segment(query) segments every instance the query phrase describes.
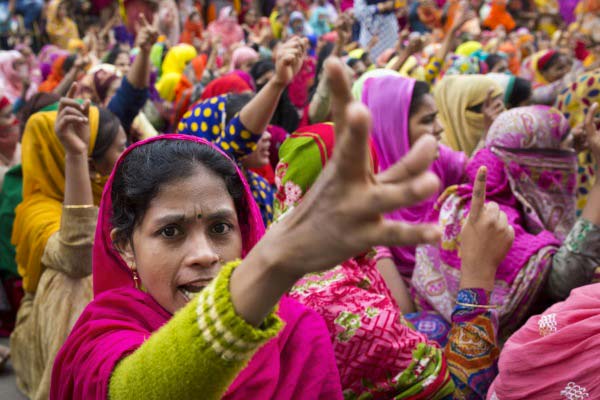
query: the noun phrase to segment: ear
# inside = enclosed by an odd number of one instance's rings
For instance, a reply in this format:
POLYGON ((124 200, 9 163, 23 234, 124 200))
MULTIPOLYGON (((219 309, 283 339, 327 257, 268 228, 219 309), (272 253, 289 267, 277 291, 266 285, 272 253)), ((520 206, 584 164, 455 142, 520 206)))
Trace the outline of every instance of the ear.
POLYGON ((110 235, 111 240, 124 261, 128 267, 135 267, 135 255, 133 247, 131 240, 123 240, 117 241, 117 229, 112 229, 110 235))

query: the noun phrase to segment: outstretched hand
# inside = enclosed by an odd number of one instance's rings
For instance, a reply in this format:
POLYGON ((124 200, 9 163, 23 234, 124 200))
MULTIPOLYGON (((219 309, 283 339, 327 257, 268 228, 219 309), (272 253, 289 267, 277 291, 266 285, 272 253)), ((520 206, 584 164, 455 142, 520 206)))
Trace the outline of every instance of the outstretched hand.
POLYGON ((143 13, 140 13, 138 23, 137 31, 136 44, 140 49, 142 51, 149 53, 154 45, 158 39, 159 35, 159 31, 157 27, 149 23, 143 13))
POLYGON ((90 101, 86 100, 82 105, 74 99, 79 84, 73 83, 69 90, 68 94, 60 100, 58 112, 55 124, 55 131, 67 154, 74 155, 83 155, 87 157, 90 139, 89 112, 90 101))
POLYGON ((495 275, 498 267, 510 249, 514 239, 514 229, 509 223, 506 215, 495 202, 485 203, 486 195, 487 167, 479 167, 473 187, 471 206, 467 219, 461 230, 459 254, 461 258, 461 288, 481 288, 491 291, 494 286, 495 275))
POLYGON ((437 142, 432 136, 427 135, 417 142, 405 157, 387 170, 376 176, 372 171, 369 155, 368 144, 371 121, 368 109, 359 102, 352 101, 350 83, 342 62, 337 58, 331 57, 326 61, 325 70, 332 95, 332 109, 336 135, 336 144, 332 157, 315 183, 299 205, 271 228, 255 249, 264 248, 270 259, 295 280, 307 273, 326 270, 377 245, 402 246, 436 242, 442 237, 438 226, 427 224, 412 225, 407 223, 387 220, 385 214, 403 207, 409 207, 435 194, 439 187, 438 177, 427 170, 435 158, 437 142))

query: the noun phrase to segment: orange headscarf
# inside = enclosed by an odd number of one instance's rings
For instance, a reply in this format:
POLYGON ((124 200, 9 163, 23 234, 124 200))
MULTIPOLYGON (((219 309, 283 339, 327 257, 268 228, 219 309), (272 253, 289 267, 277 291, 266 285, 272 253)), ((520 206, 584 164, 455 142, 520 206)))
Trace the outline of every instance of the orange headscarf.
POLYGON ((51 72, 47 79, 38 87, 39 92, 51 93, 61 82, 64 76, 63 70, 63 66, 68 56, 64 55, 59 57, 53 62, 51 72))

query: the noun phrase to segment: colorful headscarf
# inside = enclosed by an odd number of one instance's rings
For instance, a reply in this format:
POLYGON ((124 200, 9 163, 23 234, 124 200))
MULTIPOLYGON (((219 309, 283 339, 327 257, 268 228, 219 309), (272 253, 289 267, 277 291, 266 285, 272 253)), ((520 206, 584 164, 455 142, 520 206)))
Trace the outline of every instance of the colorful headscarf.
POLYGON ((40 92, 51 93, 59 85, 62 80, 64 76, 63 66, 68 56, 66 55, 60 55, 52 64, 51 71, 49 75, 45 81, 40 85, 39 90, 40 92))
MULTIPOLYGON (((574 83, 561 91, 556 101, 556 106, 564 114, 572 128, 584 122, 586 113, 593 103, 600 101, 600 68, 580 75, 579 75, 574 83)), ((595 179, 597 165, 590 151, 586 150, 579 155, 579 160, 577 189, 576 193, 577 197, 577 207, 579 215, 587 203, 587 198, 595 179)))
POLYGON ((244 31, 238 23, 236 18, 231 15, 233 10, 231 6, 228 6, 221 9, 217 20, 209 24, 208 31, 213 37, 220 36, 222 40, 221 43, 224 48, 228 49, 233 44, 241 42, 244 38, 244 31))
POLYGON ((167 53, 162 63, 162 70, 161 70, 163 74, 174 73, 182 74, 184 71, 187 64, 193 59, 197 56, 197 52, 195 48, 191 45, 185 44, 180 44, 171 48, 167 53))
MULTIPOLYGON (((137 349, 156 331, 171 319, 172 315, 163 308, 146 292, 136 289, 131 271, 113 245, 110 235, 112 228, 111 220, 113 212, 111 196, 114 178, 114 174, 109 178, 101 201, 93 253, 93 276, 94 300, 85 309, 56 358, 50 395, 52 399, 68 398, 78 400, 103 400, 107 398, 110 378, 115 367, 120 360, 137 349)), ((293 300, 285 297, 280 301, 278 314, 286 326, 278 336, 262 346, 228 389, 225 399, 269 398, 276 389, 283 399, 293 397, 294 389, 301 386, 305 388, 305 395, 317 399, 331 371, 327 369, 334 360, 326 359, 322 364, 310 357, 306 357, 307 350, 315 345, 309 339, 325 334, 313 313, 293 300), (323 374, 321 382, 316 382, 312 373, 310 381, 303 381, 301 370, 314 367, 323 374), (292 334, 302 329, 315 329, 311 334, 292 334)), ((242 172, 238 168, 237 172, 244 185, 243 200, 237 211, 242 234, 242 258, 248 253, 264 234, 264 230, 258 209, 242 172)), ((162 135, 133 144, 123 154, 115 166, 115 171, 134 149, 156 141, 171 140, 183 140, 196 143, 201 146, 213 146, 202 139, 183 135, 162 135)), ((310 353, 321 354, 318 347, 310 353)), ((332 353, 324 351, 325 357, 332 353)))
POLYGON ((467 57, 471 56, 472 55, 476 52, 483 49, 483 45, 479 42, 475 41, 470 41, 463 43, 456 48, 455 53, 456 54, 460 56, 467 57))
MULTIPOLYGON (((432 380, 431 394, 453 389, 447 372, 443 372, 445 363, 436 345, 429 343, 424 335, 410 328, 394 301, 372 258, 366 255, 348 260, 337 267, 324 273, 309 275, 297 282, 290 292, 290 296, 316 311, 325 318, 332 340, 345 396, 349 398, 362 398, 369 394, 375 398, 388 398, 409 392, 413 395, 425 393, 424 379, 432 380), (411 377, 410 364, 417 359, 419 351, 425 351, 432 357, 425 373, 419 377, 406 380, 397 377, 411 377), (433 371, 440 371, 439 376, 433 371)), ((319 124, 305 127, 291 135, 280 148, 280 162, 275 170, 278 189, 276 208, 279 214, 283 214, 301 201, 317 178, 332 154, 335 141, 334 127, 330 124, 319 124)), ((372 165, 376 169, 376 153, 371 146, 372 165)))
POLYGON ((600 283, 574 289, 566 301, 555 304, 542 314, 530 318, 525 325, 509 338, 502 350, 499 361, 499 373, 488 393, 488 400, 513 400, 527 398, 595 399, 600 397, 600 377, 597 372, 599 363, 598 356, 600 349, 600 283))
POLYGON ((80 80, 79 85, 79 89, 77 94, 78 98, 90 99, 94 104, 104 104, 107 99, 108 91, 114 82, 121 79, 121 73, 114 65, 108 64, 100 64, 89 71, 85 77, 80 80))
POLYGON ((479 59, 475 57, 467 56, 455 55, 451 56, 449 66, 444 75, 471 75, 480 73, 480 68, 479 59))
MULTIPOLYGON (((41 260, 48 238, 60 228, 65 182, 65 152, 54 130, 57 111, 34 113, 28 120, 22 140, 23 199, 16 210, 12 241, 16 246, 16 258, 19 272, 23 279, 23 287, 26 292, 35 293, 42 271, 41 260)), ((90 142, 88 156, 92 154, 98 133, 99 113, 97 107, 90 107, 89 115, 90 127, 90 142)), ((99 203, 103 185, 91 182, 95 205, 99 203)))
MULTIPOLYGON (((364 86, 362 101, 370 110, 372 117, 372 136, 379 159, 379 167, 384 171, 391 167, 405 156, 410 151, 409 119, 410 107, 416 80, 398 76, 387 76, 368 79, 364 86)), ((449 186, 458 183, 462 177, 467 160, 463 153, 454 151, 440 144, 438 157, 430 168, 440 179, 442 183, 440 191, 449 186)), ((413 207, 400 209, 387 215, 388 219, 413 223, 419 223, 431 221, 428 216, 432 209, 439 192, 430 198, 413 207)), ((404 277, 410 279, 415 263, 415 247, 391 247, 391 251, 397 268, 404 277)))
MULTIPOLYGON (((0 51, 0 94, 7 97, 10 102, 13 103, 19 98, 20 98, 23 87, 19 72, 14 68, 13 63, 20 59, 24 59, 23 55, 18 51, 14 50, 8 51, 0 51)), ((37 85, 32 82, 31 85, 26 94, 26 99, 28 98, 37 92, 37 85)), ((29 70, 29 66, 25 67, 29 70)))
POLYGON ((576 155, 573 151, 561 150, 561 143, 569 131, 568 123, 558 111, 546 106, 530 106, 511 109, 503 113, 494 121, 486 139, 485 148, 476 153, 467 166, 467 184, 451 187, 440 198, 437 209, 443 233, 441 245, 432 246, 419 246, 417 250, 417 261, 412 283, 418 297, 425 299, 424 307, 437 309, 449 322, 459 285, 461 261, 458 252, 460 245, 460 230, 469 213, 474 179, 480 166, 487 166, 488 172, 486 192, 486 202, 495 201, 506 215, 515 233, 515 239, 511 249, 498 268, 491 303, 499 306, 500 323, 505 333, 509 333, 521 323, 531 309, 550 269, 551 257, 575 221, 574 204, 575 168, 576 155))
POLYGON ((246 46, 241 46, 234 50, 231 60, 231 71, 238 70, 244 63, 254 61, 258 61, 259 55, 255 50, 250 47, 246 46))
POLYGON ((456 75, 445 77, 434 86, 434 96, 439 112, 439 116, 444 129, 441 142, 456 150, 464 151, 467 155, 471 155, 479 142, 484 132, 484 118, 482 112, 476 112, 470 109, 485 102, 489 88, 494 88, 492 95, 494 97, 502 94, 502 89, 497 83, 484 75, 456 75))
POLYGON ((219 78, 218 78, 210 82, 205 88, 201 95, 201 99, 203 100, 219 96, 230 93, 242 93, 251 91, 252 89, 248 83, 236 74, 229 74, 219 78))

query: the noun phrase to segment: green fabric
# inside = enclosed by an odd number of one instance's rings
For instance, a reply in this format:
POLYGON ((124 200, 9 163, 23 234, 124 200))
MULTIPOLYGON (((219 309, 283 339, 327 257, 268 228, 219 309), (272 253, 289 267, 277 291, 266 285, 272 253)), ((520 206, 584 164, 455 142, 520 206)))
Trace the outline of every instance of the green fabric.
POLYGON ((17 270, 17 265, 15 259, 15 247, 11 242, 13 224, 15 217, 15 209, 22 200, 22 189, 23 181, 21 165, 17 165, 12 168, 6 173, 0 196, 0 277, 3 279, 13 277, 19 277, 17 270))
POLYGON ((279 153, 280 159, 276 170, 276 174, 279 178, 277 183, 281 182, 281 187, 278 187, 278 195, 275 200, 274 209, 274 218, 277 219, 291 207, 297 205, 299 201, 313 184, 319 175, 323 167, 321 159, 321 154, 317 145, 313 139, 309 137, 299 137, 292 135, 284 141, 280 148, 279 153))
POLYGON ((121 361, 114 370, 109 385, 109 396, 111 400, 129 399, 219 399, 262 344, 276 336, 283 327, 283 323, 275 314, 276 310, 267 318, 259 330, 236 315, 228 288, 232 272, 241 261, 235 261, 224 266, 216 279, 197 296, 173 316, 170 321, 152 335, 141 347, 121 361), (209 333, 224 349, 234 353, 238 357, 229 361, 215 350, 213 341, 207 342, 205 338, 209 333), (233 337, 245 340, 251 347, 243 352, 229 343, 225 337, 233 337), (217 332, 216 321, 210 316, 214 314, 228 335, 217 332), (201 317, 207 328, 202 332, 198 321, 201 317), (196 309, 205 310, 199 314, 196 309), (211 303, 211 299, 215 299, 215 303, 211 303))

